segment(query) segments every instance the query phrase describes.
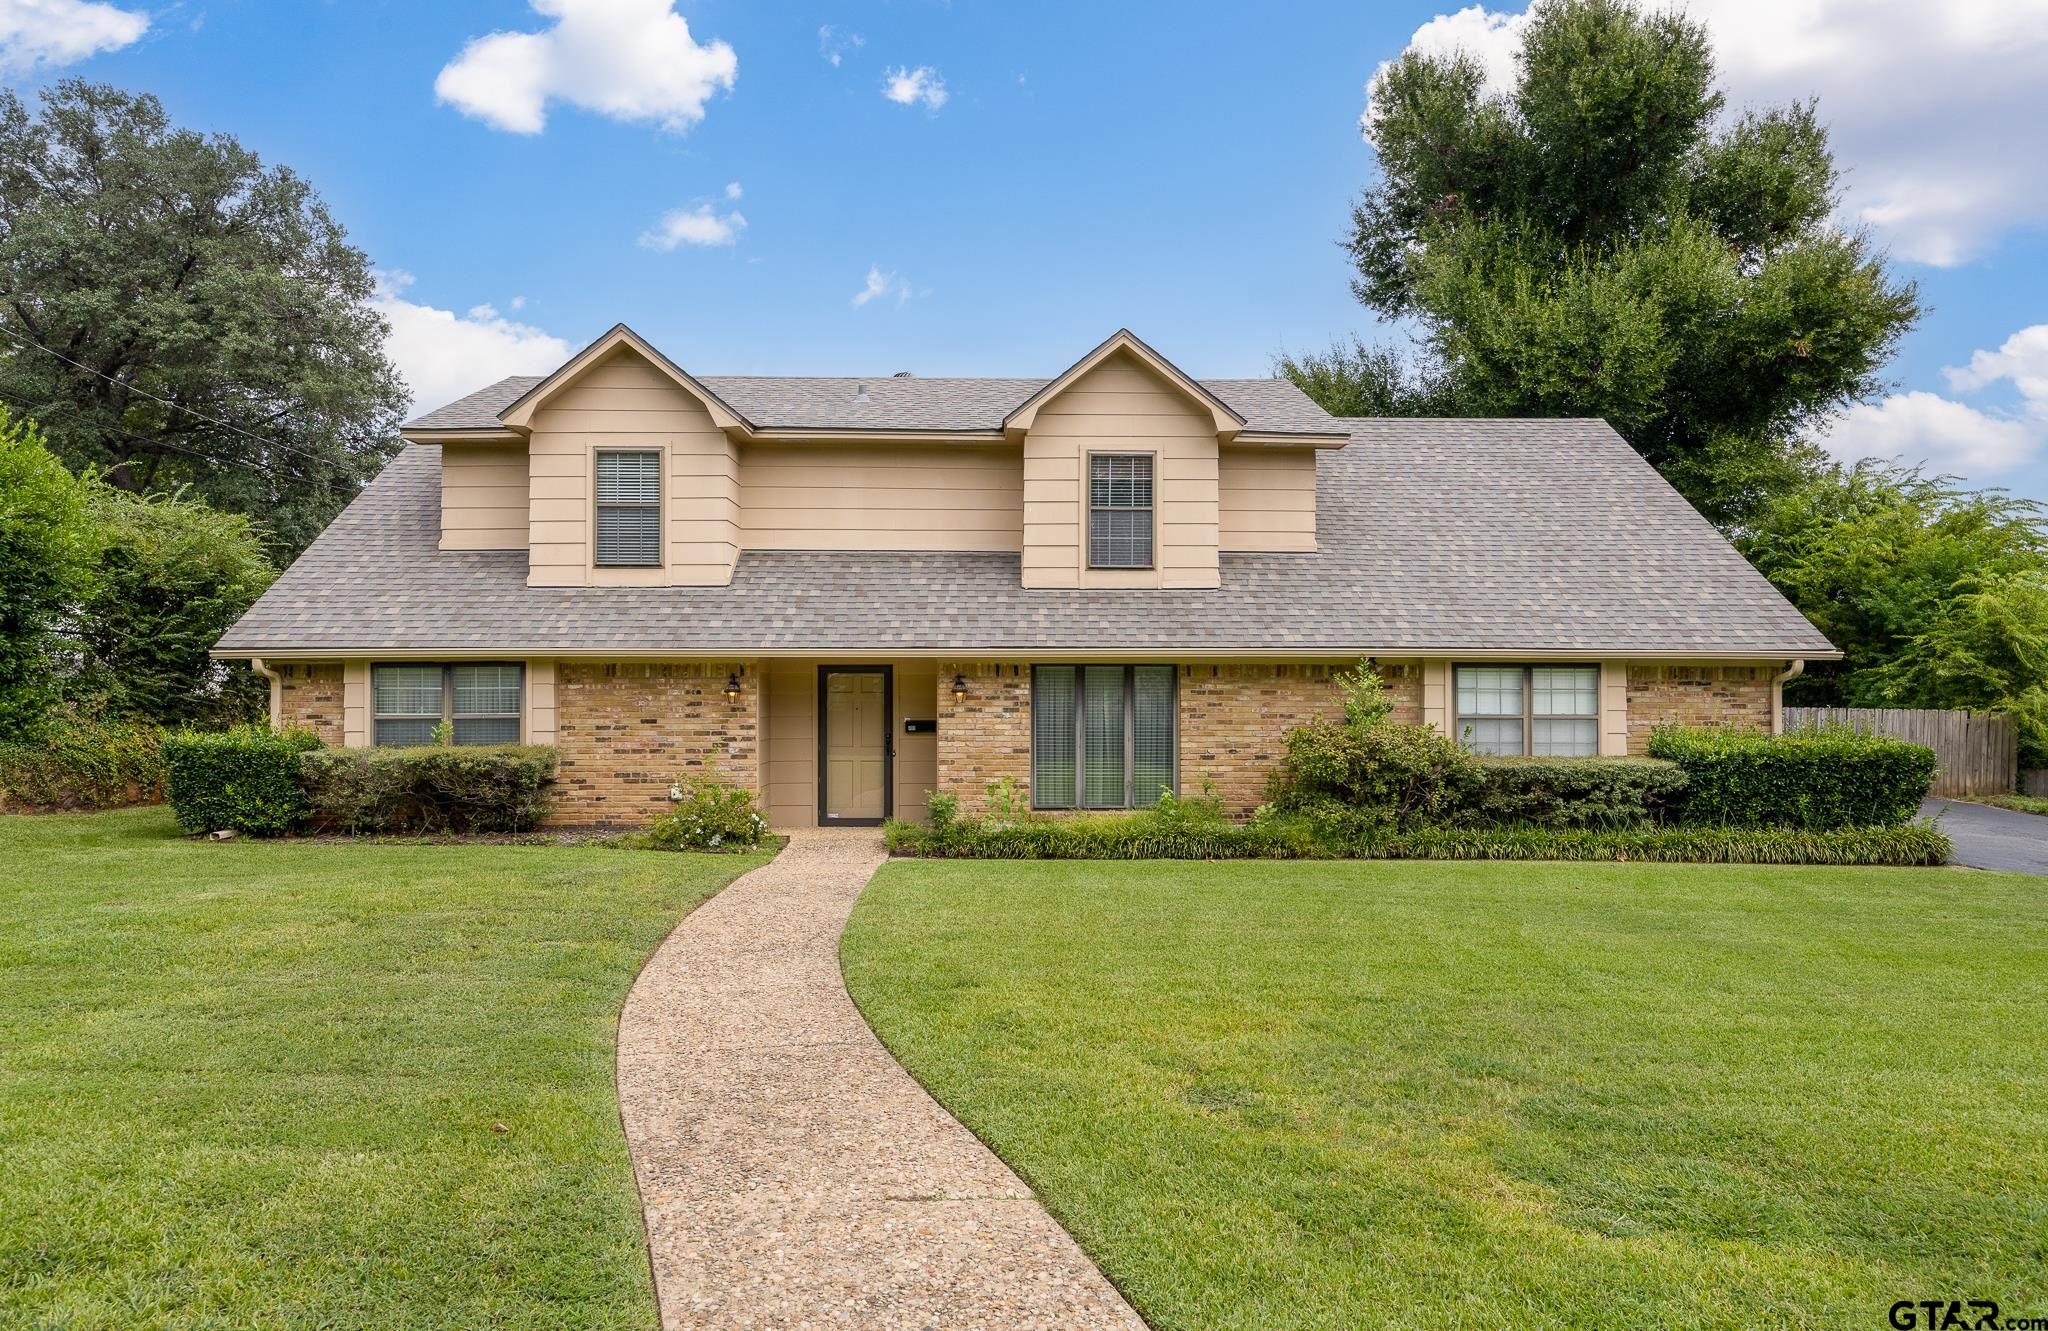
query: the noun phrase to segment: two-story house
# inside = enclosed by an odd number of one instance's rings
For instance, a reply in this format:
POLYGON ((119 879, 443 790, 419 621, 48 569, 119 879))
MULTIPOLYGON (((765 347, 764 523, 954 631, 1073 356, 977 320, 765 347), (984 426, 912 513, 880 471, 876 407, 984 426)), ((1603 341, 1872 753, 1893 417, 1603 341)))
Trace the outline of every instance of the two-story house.
POLYGON ((1254 806, 1290 726, 1340 710, 1333 672, 1372 657, 1409 720, 1428 722, 1488 753, 1641 753, 1653 726, 1675 722, 1777 727, 1781 681, 1833 648, 1610 428, 1598 420, 1333 419, 1283 379, 1195 380, 1128 332, 1118 332, 1053 379, 694 377, 621 325, 544 378, 510 378, 409 423, 408 446, 221 640, 216 655, 251 659, 272 681, 272 719, 312 727, 333 745, 419 744, 448 720, 457 743, 542 742, 560 749, 563 823, 635 822, 664 807, 673 777, 712 762, 726 779, 755 788, 778 827, 918 815, 930 790, 956 791, 973 808, 990 781, 1010 777, 1038 808, 1120 808, 1214 785, 1234 810, 1254 806))

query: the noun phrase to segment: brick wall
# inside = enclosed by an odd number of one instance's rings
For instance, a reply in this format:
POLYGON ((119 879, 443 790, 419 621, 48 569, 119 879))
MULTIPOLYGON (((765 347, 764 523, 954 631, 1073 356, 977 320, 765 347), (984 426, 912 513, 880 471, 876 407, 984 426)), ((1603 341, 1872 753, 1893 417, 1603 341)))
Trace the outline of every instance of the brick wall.
POLYGON ((938 701, 937 790, 959 795, 964 812, 981 812, 986 808, 986 784, 1007 775, 1015 778, 1024 797, 1028 799, 1031 771, 1031 726, 1030 665, 1018 663, 941 662, 938 666, 938 701), (967 683, 966 699, 956 702, 951 684, 957 674, 967 683))
MULTIPOLYGON (((1284 757, 1286 732, 1317 718, 1336 720, 1342 717, 1342 694, 1332 677, 1345 667, 1314 665, 1182 666, 1179 684, 1179 781, 1182 795, 1201 794, 1205 781, 1213 783, 1228 811, 1246 813, 1263 801, 1268 776, 1284 757)), ((1392 720, 1404 723, 1421 722, 1421 669, 1415 665, 1385 665, 1380 668, 1395 704, 1392 720)))
POLYGON ((342 664, 336 663, 283 663, 272 667, 280 677, 278 724, 312 730, 330 747, 340 747, 344 742, 344 685, 342 664))
POLYGON ((1723 726, 1768 731, 1771 725, 1774 670, 1770 667, 1693 665, 1631 665, 1627 672, 1628 753, 1635 755, 1645 754, 1652 731, 1660 725, 1723 726))
POLYGON ((558 825, 639 824, 671 807, 666 793, 677 775, 701 771, 712 762, 725 782, 758 791, 761 724, 760 672, 744 663, 563 663, 558 667, 556 743, 560 756, 558 800, 551 822, 558 825), (729 674, 738 673, 742 690, 736 702, 723 693, 729 674))

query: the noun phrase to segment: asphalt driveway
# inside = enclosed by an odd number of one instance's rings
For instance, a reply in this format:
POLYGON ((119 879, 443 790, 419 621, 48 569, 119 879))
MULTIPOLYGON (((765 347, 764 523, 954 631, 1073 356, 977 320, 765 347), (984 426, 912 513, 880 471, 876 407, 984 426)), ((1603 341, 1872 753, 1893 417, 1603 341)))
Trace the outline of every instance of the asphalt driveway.
POLYGON ((1922 816, 1940 815, 1942 829, 1952 838, 1955 848, 1952 862, 1976 868, 2048 875, 2048 817, 1962 801, 1931 799, 1922 804, 1922 816))

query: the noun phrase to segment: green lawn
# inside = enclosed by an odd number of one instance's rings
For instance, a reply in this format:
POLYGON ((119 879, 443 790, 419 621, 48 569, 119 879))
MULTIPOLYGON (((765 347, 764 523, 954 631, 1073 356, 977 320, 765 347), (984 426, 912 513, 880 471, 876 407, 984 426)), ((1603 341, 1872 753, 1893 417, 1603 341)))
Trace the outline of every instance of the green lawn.
POLYGON ((1029 1181, 1156 1328, 1882 1327, 1895 1299, 1994 1297, 2011 1314, 2048 1312, 2048 903, 2042 879, 1954 871, 1500 864, 894 862, 862 896, 841 949, 854 997, 892 1051, 1029 1181))
POLYGON ((656 1313, 612 1077, 616 1012, 642 961, 687 908, 760 860, 552 847, 195 843, 178 839, 167 811, 0 820, 0 1325, 64 1327, 651 1327, 656 1313))

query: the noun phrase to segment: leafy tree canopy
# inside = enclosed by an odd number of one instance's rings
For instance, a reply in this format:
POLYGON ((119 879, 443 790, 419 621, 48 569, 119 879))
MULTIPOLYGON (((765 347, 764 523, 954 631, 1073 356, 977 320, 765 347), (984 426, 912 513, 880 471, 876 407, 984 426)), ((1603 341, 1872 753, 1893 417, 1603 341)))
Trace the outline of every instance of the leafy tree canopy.
POLYGON ((282 556, 300 551, 389 455, 405 398, 399 378, 382 353, 386 324, 366 303, 374 285, 367 262, 307 183, 285 167, 268 167, 230 137, 173 128, 157 99, 71 79, 45 91, 34 114, 12 91, 0 90, 0 399, 37 417, 52 447, 74 470, 99 469, 109 485, 136 493, 189 489, 214 507, 259 517, 282 556))
POLYGON ((55 697, 64 641, 61 630, 66 616, 91 584, 99 544, 85 487, 44 446, 33 424, 17 420, 0 404, 0 744, 20 738, 37 727, 55 697))
POLYGON ((1746 556, 1846 654, 1840 663, 1816 663, 1786 687, 1788 701, 1825 705, 1998 709, 2013 713, 2020 723, 2023 764, 2048 767, 2048 541, 2038 505, 1996 491, 1964 491, 1955 480, 1892 464, 1866 462, 1852 469, 1828 469, 1765 504, 1736 542, 1746 556))
MULTIPOLYGON (((1383 176, 1357 200, 1347 246, 1356 266, 1355 295, 1384 318, 1413 321, 1429 368, 1458 410, 1471 415, 1603 416, 1712 520, 1734 522, 1811 470, 1817 459, 1794 440, 1833 410, 1881 389, 1880 370, 1919 314, 1914 286, 1894 280, 1866 238, 1831 224, 1838 172, 1812 103, 1753 110, 1726 120, 1705 28, 1682 15, 1645 12, 1630 0, 1540 0, 1526 33, 1515 89, 1489 94, 1477 60, 1407 52, 1372 83, 1367 121, 1383 176)), ((1314 373, 1295 376, 1313 393, 1314 373)))

